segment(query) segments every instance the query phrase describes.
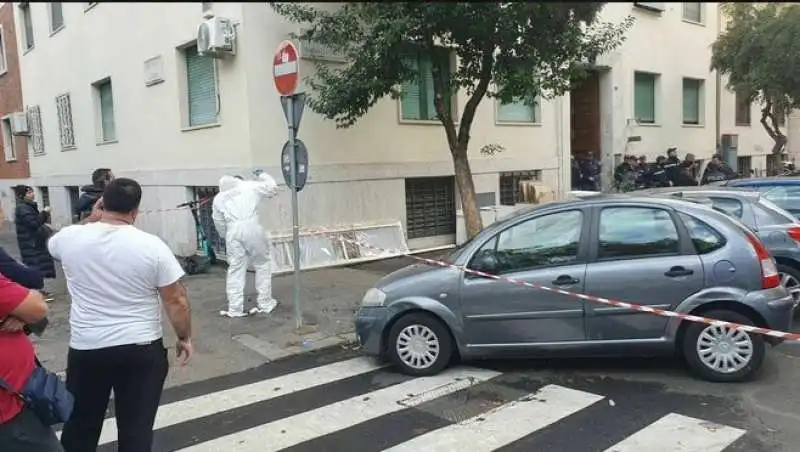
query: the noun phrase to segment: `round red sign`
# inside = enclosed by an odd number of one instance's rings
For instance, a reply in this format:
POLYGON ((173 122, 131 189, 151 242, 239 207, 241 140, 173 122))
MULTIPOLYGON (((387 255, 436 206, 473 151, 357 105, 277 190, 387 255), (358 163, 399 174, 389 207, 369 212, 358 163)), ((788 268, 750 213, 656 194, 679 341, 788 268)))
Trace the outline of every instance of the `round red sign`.
POLYGON ((283 41, 278 47, 273 59, 273 71, 274 81, 277 91, 283 96, 288 96, 293 95, 298 85, 299 73, 299 63, 298 61, 299 53, 295 45, 290 41, 283 41))

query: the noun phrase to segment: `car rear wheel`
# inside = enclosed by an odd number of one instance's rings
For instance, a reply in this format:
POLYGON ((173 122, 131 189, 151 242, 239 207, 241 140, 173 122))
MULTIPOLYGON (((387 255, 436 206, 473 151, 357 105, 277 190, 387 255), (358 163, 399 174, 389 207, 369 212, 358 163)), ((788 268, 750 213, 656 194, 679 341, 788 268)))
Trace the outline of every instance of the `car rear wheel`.
POLYGON ((792 267, 785 265, 778 265, 777 268, 781 283, 791 295, 795 303, 794 318, 800 317, 800 311, 797 307, 800 302, 800 271, 792 267))
MULTIPOLYGON (((699 377, 709 381, 720 382, 738 382, 753 378, 762 365, 766 350, 764 339, 760 334, 750 334, 724 326, 709 325, 693 322, 687 328, 681 345, 686 362, 692 371, 699 377)), ((733 311, 721 310, 714 310, 703 314, 704 317, 746 325, 755 325, 750 319, 743 315, 733 311)))
POLYGON ((391 362, 404 374, 415 376, 426 376, 438 374, 449 364, 453 351, 453 343, 448 329, 441 321, 429 314, 416 312, 401 317, 392 327, 388 337, 387 354, 391 362))

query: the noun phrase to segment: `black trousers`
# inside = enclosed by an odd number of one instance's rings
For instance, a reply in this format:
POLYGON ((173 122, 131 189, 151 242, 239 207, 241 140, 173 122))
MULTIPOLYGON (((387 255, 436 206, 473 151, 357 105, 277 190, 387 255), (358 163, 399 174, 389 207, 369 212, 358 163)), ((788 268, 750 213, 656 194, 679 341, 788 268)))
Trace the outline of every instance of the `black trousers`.
POLYGON ((9 421, 0 425, 0 451, 5 452, 64 452, 52 428, 44 425, 32 411, 26 409, 9 421))
POLYGON ((146 452, 152 450, 153 426, 169 364, 164 342, 160 339, 144 345, 126 345, 94 350, 69 350, 67 368, 66 385, 75 398, 74 410, 69 420, 64 426, 61 439, 65 452, 96 452, 112 388, 114 393, 115 414, 118 432, 118 452, 146 452))

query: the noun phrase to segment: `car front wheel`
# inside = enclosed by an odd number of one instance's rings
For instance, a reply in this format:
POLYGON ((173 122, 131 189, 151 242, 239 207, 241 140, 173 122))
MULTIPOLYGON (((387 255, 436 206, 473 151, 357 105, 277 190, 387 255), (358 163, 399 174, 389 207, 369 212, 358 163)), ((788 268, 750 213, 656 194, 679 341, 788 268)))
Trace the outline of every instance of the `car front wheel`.
POLYGON ((413 376, 425 376, 434 375, 440 372, 449 364, 452 353, 453 343, 448 329, 441 321, 429 314, 416 312, 401 317, 392 327, 389 333, 387 344, 387 354, 390 360, 402 373, 413 376))
MULTIPOLYGON (((683 343, 678 345, 683 349, 683 354, 691 370, 702 379, 715 382, 736 382, 743 381, 753 378, 761 367, 766 351, 764 339, 760 334, 750 334, 724 326, 718 326, 692 322, 687 328, 686 333, 683 337, 683 343)), ((746 325, 754 325, 750 319, 743 315, 733 311, 721 310, 714 310, 703 314, 704 317, 746 325)))
POLYGON ((800 317, 800 308, 798 308, 798 303, 800 303, 800 271, 792 267, 778 264, 777 268, 781 282, 781 285, 783 285, 793 298, 795 304, 794 317, 796 318, 800 317))

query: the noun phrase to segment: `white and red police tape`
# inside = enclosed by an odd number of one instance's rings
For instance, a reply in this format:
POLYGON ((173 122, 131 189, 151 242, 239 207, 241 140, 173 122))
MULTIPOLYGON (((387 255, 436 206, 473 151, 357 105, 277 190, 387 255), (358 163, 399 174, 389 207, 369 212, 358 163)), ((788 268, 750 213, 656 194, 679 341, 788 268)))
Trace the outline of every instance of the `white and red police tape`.
POLYGON ((585 294, 566 291, 528 282, 513 278, 499 276, 479 271, 437 260, 416 256, 405 250, 389 250, 381 249, 358 240, 354 240, 342 236, 343 232, 303 229, 303 233, 311 235, 320 235, 335 236, 338 240, 374 250, 383 253, 399 254, 433 266, 448 267, 498 281, 559 294, 579 299, 665 317, 673 317, 683 320, 742 331, 748 333, 760 334, 788 341, 800 341, 800 333, 793 333, 741 324, 694 315, 661 309, 585 294))
MULTIPOLYGON (((302 229, 301 232, 308 235, 322 235, 334 237, 339 240, 379 252, 405 256, 432 266, 447 267, 454 268, 465 272, 502 282, 523 286, 528 288, 556 293, 574 298, 665 317, 673 317, 683 320, 715 326, 724 327, 749 333, 760 334, 788 341, 795 341, 800 342, 800 333, 787 332, 731 322, 667 310, 585 294, 566 291, 524 281, 513 278, 499 276, 436 260, 416 256, 405 250, 387 250, 376 247, 362 241, 351 239, 343 236, 344 232, 336 230, 302 229)), ((176 208, 150 210, 141 213, 155 213, 188 209, 189 205, 176 208)), ((198 207, 211 201, 214 197, 208 197, 199 200, 198 207)))

